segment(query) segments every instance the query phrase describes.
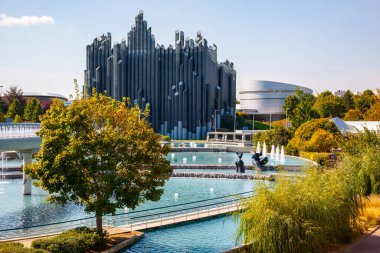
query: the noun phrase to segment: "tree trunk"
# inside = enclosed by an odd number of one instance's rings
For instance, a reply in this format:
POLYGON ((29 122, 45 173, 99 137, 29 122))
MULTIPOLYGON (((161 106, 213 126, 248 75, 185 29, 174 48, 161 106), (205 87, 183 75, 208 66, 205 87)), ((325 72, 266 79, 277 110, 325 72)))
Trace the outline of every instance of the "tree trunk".
POLYGON ((98 234, 102 234, 103 230, 102 232, 102 215, 100 215, 96 214, 96 226, 98 234))

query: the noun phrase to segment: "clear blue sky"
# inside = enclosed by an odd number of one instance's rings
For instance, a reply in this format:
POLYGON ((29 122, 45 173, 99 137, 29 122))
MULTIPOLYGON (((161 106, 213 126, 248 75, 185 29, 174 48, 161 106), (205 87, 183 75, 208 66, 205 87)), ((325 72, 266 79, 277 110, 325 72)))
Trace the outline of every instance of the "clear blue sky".
POLYGON ((238 85, 242 85, 248 81, 255 79, 287 82, 306 86, 316 91, 346 89, 356 91, 380 88, 380 0, 268 0, 252 1, 194 0, 190 1, 172 0, 133 1, 99 0, 78 1, 70 0, 0 0, 0 41, 0 85, 6 86, 18 85, 26 91, 54 92, 66 95, 72 94, 74 89, 72 80, 76 78, 82 85, 85 65, 85 46, 91 43, 94 38, 106 32, 112 32, 113 41, 119 41, 126 36, 139 10, 144 10, 144 16, 156 37, 156 42, 164 45, 174 44, 174 31, 179 29, 184 31, 186 37, 194 38, 197 31, 201 31, 205 38, 218 46, 218 60, 222 61, 227 58, 236 64, 238 85), (50 16, 38 20, 38 24, 30 25, 32 18, 20 21, 20 16, 50 16))

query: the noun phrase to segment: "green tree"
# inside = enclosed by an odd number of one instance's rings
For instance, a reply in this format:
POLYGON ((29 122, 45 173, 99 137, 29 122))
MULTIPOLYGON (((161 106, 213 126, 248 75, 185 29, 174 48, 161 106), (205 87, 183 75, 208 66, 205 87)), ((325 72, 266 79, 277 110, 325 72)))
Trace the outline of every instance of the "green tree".
POLYGON ((344 94, 341 99, 343 105, 345 106, 346 110, 347 111, 348 111, 355 108, 354 94, 349 90, 347 90, 344 94))
POLYGON ((17 114, 17 116, 16 114, 13 120, 13 123, 21 123, 22 121, 21 117, 17 114))
POLYGON ((360 95, 355 95, 354 98, 355 104, 355 108, 359 110, 363 113, 365 113, 371 106, 374 102, 375 102, 376 98, 375 94, 370 90, 366 90, 360 95))
POLYGON ((38 122, 39 120, 39 116, 42 115, 42 109, 40 103, 40 102, 38 99, 32 98, 27 103, 24 110, 24 117, 26 121, 34 122, 38 122))
POLYGON ((6 120, 6 119, 3 112, 1 110, 0 113, 0 122, 5 122, 6 120))
POLYGON ((315 101, 315 97, 314 96, 310 94, 304 93, 301 98, 300 102, 297 106, 292 117, 292 126, 295 128, 299 127, 302 124, 310 120, 315 119, 320 117, 313 107, 315 101))
POLYGON ((293 137, 293 133, 290 129, 279 125, 275 125, 271 130, 257 132, 257 133, 253 135, 253 139, 255 143, 258 141, 262 142, 266 142, 267 144, 274 145, 282 145, 286 146, 287 145, 289 140, 293 137))
POLYGON ((345 115, 343 119, 346 121, 358 121, 363 119, 363 114, 359 111, 361 110, 356 109, 352 109, 348 111, 345 115))
POLYGON ((336 96, 329 91, 324 91, 318 95, 314 104, 313 107, 318 114, 323 118, 334 117, 343 117, 343 116, 346 111, 346 109, 342 102, 340 98, 336 96))
POLYGON ((287 150, 292 153, 296 155, 301 151, 309 151, 328 152, 332 148, 337 146, 336 140, 341 137, 341 133, 334 123, 325 118, 311 120, 303 124, 296 130, 293 138, 289 142, 287 146, 287 150), (329 141, 329 146, 324 145, 322 141, 324 137, 328 137, 329 141), (314 136, 313 147, 310 143, 313 136, 314 136), (330 138, 330 135, 327 135, 326 132, 332 134, 333 138, 330 138), (315 146, 317 143, 322 144, 319 146, 315 146), (321 129, 324 130, 323 132, 317 131, 321 129), (316 132, 317 134, 315 137, 314 135, 316 132))
POLYGON ((6 108, 8 108, 15 99, 17 99, 21 104, 23 107, 25 104, 25 98, 23 97, 23 93, 22 89, 16 86, 11 86, 13 87, 9 87, 4 93, 3 97, 2 97, 6 108))
POLYGON ((10 105, 7 112, 6 117, 7 118, 15 118, 16 114, 17 115, 21 116, 23 113, 23 109, 21 104, 19 100, 18 99, 14 99, 10 105))
POLYGON ((163 185, 173 171, 165 157, 170 147, 160 145, 160 136, 155 133, 146 119, 149 113, 148 107, 144 112, 145 118, 140 118, 139 108, 135 106, 127 107, 125 102, 119 102, 105 95, 99 94, 94 91, 92 96, 82 99, 76 99, 67 109, 61 101, 55 100, 48 111, 41 118, 41 129, 38 134, 42 139, 41 149, 36 156, 36 162, 27 168, 27 172, 38 180, 37 185, 51 193, 49 200, 63 205, 70 201, 84 206, 86 212, 95 212, 97 228, 100 233, 102 229, 102 216, 106 214, 115 214, 117 208, 134 208, 146 200, 158 201, 163 192, 163 185))
POLYGON ((366 112, 364 116, 364 120, 376 121, 380 121, 380 89, 378 90, 377 91, 377 96, 375 96, 375 102, 371 105, 370 109, 366 112))

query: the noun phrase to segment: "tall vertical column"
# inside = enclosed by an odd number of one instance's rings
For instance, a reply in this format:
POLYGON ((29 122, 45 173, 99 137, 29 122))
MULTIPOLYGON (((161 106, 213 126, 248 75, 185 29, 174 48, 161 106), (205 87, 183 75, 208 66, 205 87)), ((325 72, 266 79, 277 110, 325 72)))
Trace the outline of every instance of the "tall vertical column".
POLYGON ((32 163, 32 151, 26 151, 22 153, 23 157, 23 194, 26 195, 31 195, 32 191, 32 178, 25 173, 25 168, 28 164, 32 163))

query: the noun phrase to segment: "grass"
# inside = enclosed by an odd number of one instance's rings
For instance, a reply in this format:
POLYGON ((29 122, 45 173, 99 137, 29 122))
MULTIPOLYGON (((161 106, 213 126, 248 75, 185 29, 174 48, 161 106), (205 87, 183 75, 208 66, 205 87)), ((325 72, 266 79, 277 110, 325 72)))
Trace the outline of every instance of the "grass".
POLYGON ((366 229, 367 228, 377 225, 380 225, 380 195, 376 195, 372 194, 374 195, 369 196, 367 200, 364 202, 364 206, 363 213, 361 217, 364 223, 366 229))

